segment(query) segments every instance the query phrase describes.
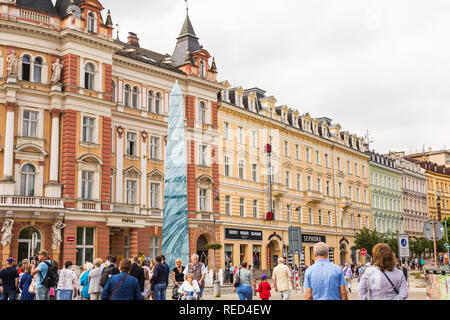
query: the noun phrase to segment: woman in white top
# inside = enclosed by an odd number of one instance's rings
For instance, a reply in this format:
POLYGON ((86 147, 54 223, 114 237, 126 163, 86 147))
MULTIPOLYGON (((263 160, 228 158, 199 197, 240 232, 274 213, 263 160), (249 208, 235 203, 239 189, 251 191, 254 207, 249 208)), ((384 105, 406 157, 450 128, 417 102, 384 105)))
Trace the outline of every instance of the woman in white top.
POLYGON ((183 283, 178 290, 178 291, 181 295, 181 300, 197 300, 198 293, 200 292, 200 288, 197 281, 193 279, 193 274, 189 272, 186 276, 186 280, 183 283))
POLYGON ((405 300, 408 296, 408 287, 403 272, 395 267, 396 261, 395 255, 388 245, 382 243, 375 245, 372 251, 373 255, 374 266, 366 268, 360 281, 359 286, 359 295, 362 300, 405 300))
POLYGON ((72 262, 67 260, 63 269, 59 271, 59 278, 57 288, 57 292, 56 296, 57 300, 72 300, 74 288, 77 278, 75 273, 72 269, 72 262))

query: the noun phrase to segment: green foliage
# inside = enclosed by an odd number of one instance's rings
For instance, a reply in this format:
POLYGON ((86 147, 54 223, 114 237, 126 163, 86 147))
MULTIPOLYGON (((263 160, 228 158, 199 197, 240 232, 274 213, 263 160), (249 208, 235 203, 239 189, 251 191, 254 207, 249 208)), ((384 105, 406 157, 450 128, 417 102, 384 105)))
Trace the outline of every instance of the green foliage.
POLYGON ((222 248, 222 244, 218 243, 208 243, 206 246, 208 249, 217 250, 221 249, 222 248))
POLYGON ((354 242, 354 246, 351 247, 351 250, 359 250, 363 248, 367 250, 369 256, 371 256, 373 247, 378 243, 382 242, 382 235, 379 233, 375 231, 371 231, 366 228, 361 229, 356 235, 356 238, 354 242))

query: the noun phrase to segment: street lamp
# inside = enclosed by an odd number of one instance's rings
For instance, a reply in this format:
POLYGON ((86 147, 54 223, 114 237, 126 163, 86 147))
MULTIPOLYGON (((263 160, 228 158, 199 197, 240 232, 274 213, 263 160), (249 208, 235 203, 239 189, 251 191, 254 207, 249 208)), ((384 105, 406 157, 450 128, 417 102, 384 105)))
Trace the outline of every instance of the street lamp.
MULTIPOLYGON (((298 271, 299 271, 301 270, 301 259, 303 251, 301 247, 300 249, 301 250, 299 253, 299 263, 298 270, 297 272, 295 269, 295 252, 293 252, 293 259, 294 267, 293 265, 294 271, 294 282, 295 292, 297 292, 297 288, 296 279, 298 271)), ((293 219, 292 214, 292 206, 294 202, 296 205, 295 212, 299 213, 301 209, 298 201, 294 199, 294 200, 291 201, 290 206, 291 213, 290 216, 290 221, 289 221, 291 228, 293 219)), ((301 283, 303 283, 302 278, 303 277, 301 274, 301 280, 300 278, 301 283)), ((298 222, 300 225, 301 223, 300 218, 298 222)), ((303 291, 303 284, 302 286, 302 293, 303 291)))
MULTIPOLYGON (((220 200, 219 196, 219 192, 217 188, 216 188, 214 192, 213 211, 213 230, 214 244, 216 244, 216 212, 215 207, 216 201, 218 201, 220 200)), ((216 258, 215 253, 216 249, 213 250, 214 254, 214 264, 213 262, 214 270, 213 279, 215 282, 216 278, 216 258)))

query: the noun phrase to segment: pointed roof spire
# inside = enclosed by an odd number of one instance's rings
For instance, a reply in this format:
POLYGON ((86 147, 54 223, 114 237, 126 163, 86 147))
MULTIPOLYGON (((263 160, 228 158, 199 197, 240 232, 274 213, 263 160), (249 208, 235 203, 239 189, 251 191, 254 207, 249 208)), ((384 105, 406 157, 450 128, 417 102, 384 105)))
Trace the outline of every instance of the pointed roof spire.
POLYGON ((216 72, 217 70, 216 61, 215 63, 215 59, 214 56, 212 62, 211 67, 211 71, 216 72))
POLYGON ((108 8, 106 23, 105 22, 106 26, 111 27, 113 26, 112 18, 111 17, 111 13, 109 9, 108 8))
POLYGON ((185 20, 181 31, 178 37, 178 39, 184 36, 191 36, 197 39, 199 39, 196 35, 193 27, 188 15, 186 15, 186 19, 185 20))

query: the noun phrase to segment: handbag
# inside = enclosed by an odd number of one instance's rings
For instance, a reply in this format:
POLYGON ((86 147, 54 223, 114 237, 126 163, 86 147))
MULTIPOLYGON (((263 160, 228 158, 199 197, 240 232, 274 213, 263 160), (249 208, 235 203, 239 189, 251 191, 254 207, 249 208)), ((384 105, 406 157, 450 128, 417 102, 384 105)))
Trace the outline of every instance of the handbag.
POLYGON ((237 273, 237 275, 234 283, 234 287, 237 288, 239 285, 240 287, 240 269, 237 273))
POLYGON ((178 290, 180 287, 180 285, 176 286, 175 285, 172 291, 172 299, 177 300, 178 300, 180 296, 180 292, 179 294, 178 290))
POLYGON ((28 293, 32 294, 36 294, 36 281, 37 280, 33 279, 28 289, 28 293))
POLYGON ((399 293, 399 291, 394 285, 390 279, 383 270, 382 272, 385 276, 393 288, 395 293, 398 295, 399 293))

